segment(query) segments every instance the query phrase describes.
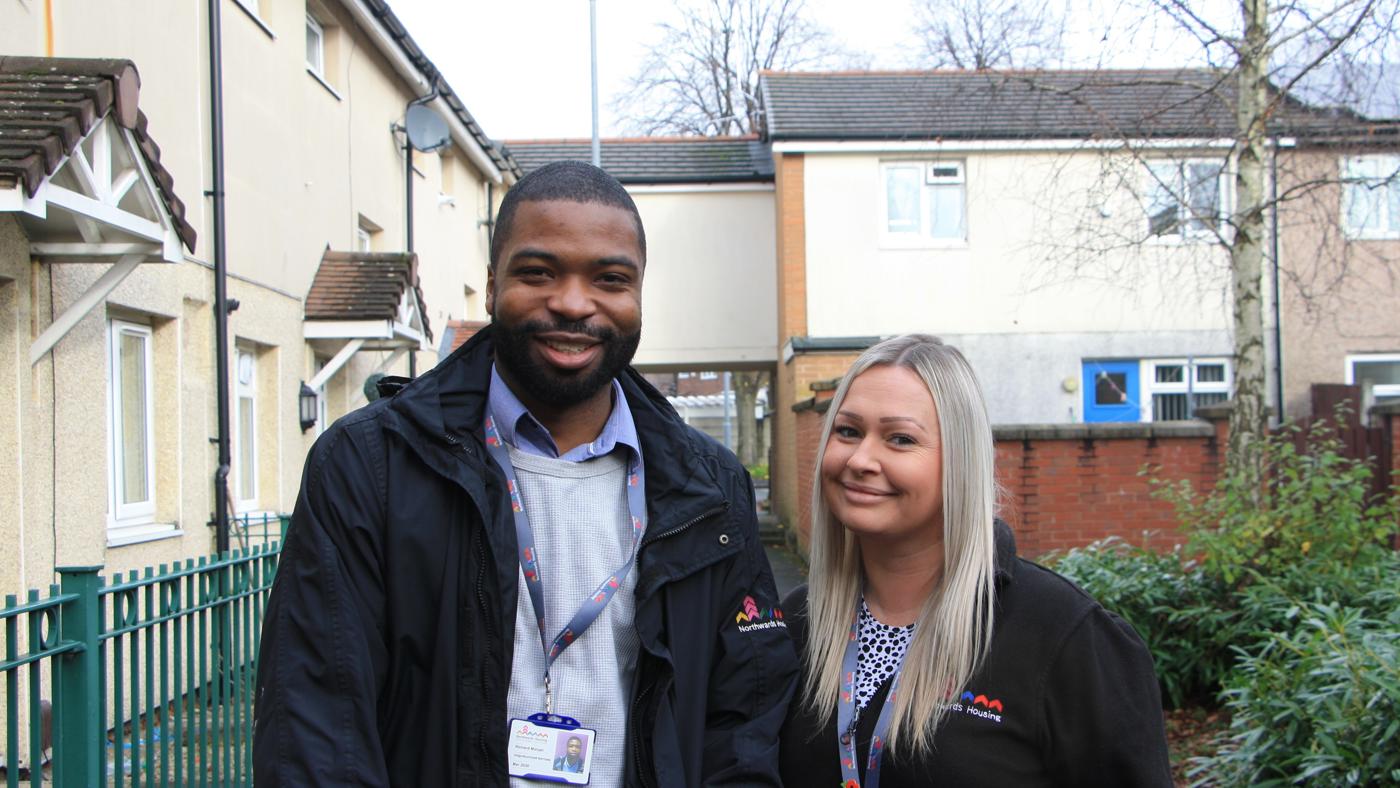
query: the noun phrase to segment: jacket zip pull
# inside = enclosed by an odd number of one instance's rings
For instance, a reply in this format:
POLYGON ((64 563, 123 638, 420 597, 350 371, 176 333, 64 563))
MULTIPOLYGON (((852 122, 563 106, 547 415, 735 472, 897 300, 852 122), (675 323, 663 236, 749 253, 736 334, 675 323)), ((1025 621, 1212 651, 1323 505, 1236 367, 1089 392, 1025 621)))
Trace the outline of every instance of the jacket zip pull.
POLYGON ((680 533, 700 522, 728 510, 729 503, 725 502, 724 504, 689 520, 677 527, 648 538, 643 541, 642 546, 680 533))

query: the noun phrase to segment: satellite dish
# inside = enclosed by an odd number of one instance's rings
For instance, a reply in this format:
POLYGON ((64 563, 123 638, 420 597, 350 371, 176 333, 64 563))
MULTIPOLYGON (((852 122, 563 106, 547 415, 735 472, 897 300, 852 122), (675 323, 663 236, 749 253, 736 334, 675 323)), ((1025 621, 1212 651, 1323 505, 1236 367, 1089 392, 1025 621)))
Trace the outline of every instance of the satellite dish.
POLYGON ((409 141, 412 147, 422 152, 431 152, 443 147, 450 142, 450 132, 447 122, 438 112, 423 104, 411 104, 406 111, 405 124, 409 141))

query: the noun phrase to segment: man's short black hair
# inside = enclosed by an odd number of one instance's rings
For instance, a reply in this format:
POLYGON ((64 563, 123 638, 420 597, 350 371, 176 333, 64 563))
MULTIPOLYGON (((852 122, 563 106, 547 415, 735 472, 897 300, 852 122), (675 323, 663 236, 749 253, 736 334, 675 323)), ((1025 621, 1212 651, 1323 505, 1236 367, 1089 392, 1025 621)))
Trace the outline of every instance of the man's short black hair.
POLYGON ((503 200, 496 219, 490 250, 490 266, 494 271, 512 230, 514 215, 520 203, 558 200, 585 203, 597 203, 625 210, 633 215, 643 264, 646 258, 646 240, 641 218, 633 200, 621 183, 603 170, 581 161, 566 160, 549 163, 529 173, 510 188, 503 200))

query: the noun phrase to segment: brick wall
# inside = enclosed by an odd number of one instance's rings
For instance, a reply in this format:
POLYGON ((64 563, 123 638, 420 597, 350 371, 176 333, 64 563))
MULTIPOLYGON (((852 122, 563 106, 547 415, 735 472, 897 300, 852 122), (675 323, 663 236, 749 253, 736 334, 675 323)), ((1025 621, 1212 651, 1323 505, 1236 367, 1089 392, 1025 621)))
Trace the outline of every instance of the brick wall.
POLYGON ((1204 423, 1176 423, 1172 424, 1094 425, 1089 424, 1009 426, 996 427, 997 479, 1002 488, 1001 514, 1016 530, 1019 550, 1031 556, 1086 544, 1113 535, 1135 543, 1166 548, 1179 541, 1171 504, 1151 497, 1150 477, 1141 471, 1150 466, 1158 479, 1188 479, 1199 489, 1214 484, 1223 460, 1224 445, 1214 426, 1204 423))
MULTIPOLYGON (((1085 544, 1114 534, 1137 544, 1166 547, 1178 541, 1170 505, 1151 497, 1148 477, 1138 473, 1145 465, 1158 468, 1157 477, 1167 479, 1190 478, 1197 486, 1213 484, 1224 458, 1224 422, 1211 423, 1135 424, 1003 425, 995 428, 997 477, 1003 491, 1000 512, 1016 531, 1019 551, 1028 556, 1085 544)), ((823 400, 827 392, 817 391, 815 397, 798 405, 796 413, 798 500, 794 522, 800 544, 805 547, 809 533, 812 472, 825 409, 823 400)))
MULTIPOLYGON (((814 393, 828 396, 835 387, 828 385, 824 392, 813 392, 813 384, 822 385, 842 376, 858 356, 858 352, 807 352, 796 355, 778 370, 775 402, 774 437, 772 464, 777 468, 771 473, 772 483, 770 494, 776 516, 783 522, 806 522, 810 505, 811 464, 819 434, 805 434, 800 426, 799 413, 793 411, 794 404, 813 398, 814 393), (787 445, 778 443, 778 435, 790 436, 787 445), (795 462, 787 463, 788 458, 796 458, 795 462)), ((820 421, 818 417, 815 432, 820 433, 820 421)))
MULTIPOLYGON (((804 158, 801 154, 783 154, 775 157, 775 207, 778 314, 778 343, 780 352, 792 336, 806 334, 804 158)), ((780 364, 774 377, 774 413, 770 459, 771 501, 775 514, 783 521, 792 521, 796 508, 797 471, 795 423, 791 407, 798 400, 796 371, 792 363, 780 364)))

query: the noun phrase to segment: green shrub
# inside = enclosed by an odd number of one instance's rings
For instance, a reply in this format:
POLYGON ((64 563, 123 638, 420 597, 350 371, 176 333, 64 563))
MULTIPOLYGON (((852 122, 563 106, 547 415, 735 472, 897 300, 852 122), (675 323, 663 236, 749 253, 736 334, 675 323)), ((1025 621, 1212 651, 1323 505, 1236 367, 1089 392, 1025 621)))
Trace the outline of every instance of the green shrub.
POLYGON ((1237 591, 1263 578, 1316 574, 1338 579, 1348 568, 1382 560, 1391 552, 1389 541, 1397 531, 1397 511, 1394 495, 1382 501, 1369 501, 1372 470, 1367 462, 1344 457, 1340 440, 1326 423, 1320 422, 1307 430, 1308 451, 1299 452, 1294 444, 1304 430, 1293 425, 1264 440, 1259 447, 1270 482, 1256 486, 1248 474, 1228 469, 1214 488, 1200 495, 1187 480, 1157 483, 1156 495, 1173 503, 1180 526, 1190 537, 1189 547, 1208 577, 1223 584, 1223 591, 1237 591))
POLYGON ((1351 609, 1372 617, 1387 615, 1370 601, 1372 591, 1394 580, 1395 553, 1387 543, 1398 527, 1395 500, 1370 501, 1370 466, 1342 455, 1340 442, 1323 424, 1312 428, 1306 452, 1295 449, 1296 427, 1266 440, 1261 448, 1271 482, 1263 487, 1251 486, 1243 474, 1227 472, 1214 488, 1198 493, 1188 481, 1157 483, 1156 493, 1173 504, 1189 547, 1165 556, 1112 539, 1052 559, 1055 567, 1132 624, 1143 637, 1153 655, 1167 706, 1213 701, 1235 670, 1240 653, 1253 654, 1278 633, 1292 633, 1301 603, 1351 609))
POLYGON ((1079 585, 1108 609, 1123 617, 1143 638, 1154 659, 1166 705, 1173 708, 1214 697, 1229 661, 1217 658, 1225 649, 1203 646, 1202 639, 1213 637, 1214 610, 1202 572, 1190 562, 1183 562, 1180 550, 1165 554, 1131 545, 1120 539, 1112 538, 1047 559, 1054 569, 1079 585), (1193 615, 1180 615, 1180 611, 1192 611, 1193 615))
POLYGON ((1361 609, 1313 603, 1290 605, 1285 612, 1292 626, 1269 634, 1251 651, 1239 650, 1240 659, 1221 693, 1232 715, 1231 727, 1219 741, 1214 755, 1194 759, 1190 774, 1197 785, 1375 785, 1400 783, 1400 560, 1389 559, 1380 585, 1363 596, 1361 609))
POLYGON ((754 480, 765 480, 769 478, 769 466, 766 463, 762 464, 749 465, 747 469, 754 480))

